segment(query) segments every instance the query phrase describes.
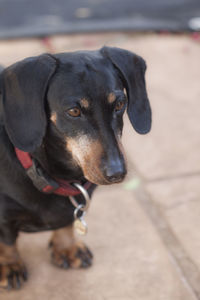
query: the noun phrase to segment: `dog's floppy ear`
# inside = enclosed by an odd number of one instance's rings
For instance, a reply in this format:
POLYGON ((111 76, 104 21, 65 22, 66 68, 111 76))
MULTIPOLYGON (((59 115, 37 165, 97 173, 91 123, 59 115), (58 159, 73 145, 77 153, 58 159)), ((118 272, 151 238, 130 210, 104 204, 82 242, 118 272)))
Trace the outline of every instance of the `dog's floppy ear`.
POLYGON ((144 74, 145 76, 146 65, 143 59, 139 56, 129 51, 118 48, 106 47, 102 47, 101 51, 103 55, 110 59, 112 63, 119 72, 121 76, 125 88, 127 92, 128 98, 128 105, 127 112, 132 125, 137 132, 141 134, 144 134, 150 131, 151 127, 151 110, 146 90, 145 81, 144 74))
POLYGON ((2 78, 4 120, 5 126, 10 139, 14 146, 24 151, 31 152, 35 150, 42 142, 46 129, 47 122, 45 110, 45 100, 48 83, 56 68, 56 62, 54 58, 48 54, 44 54, 39 56, 25 59, 5 69, 2 74, 2 78))

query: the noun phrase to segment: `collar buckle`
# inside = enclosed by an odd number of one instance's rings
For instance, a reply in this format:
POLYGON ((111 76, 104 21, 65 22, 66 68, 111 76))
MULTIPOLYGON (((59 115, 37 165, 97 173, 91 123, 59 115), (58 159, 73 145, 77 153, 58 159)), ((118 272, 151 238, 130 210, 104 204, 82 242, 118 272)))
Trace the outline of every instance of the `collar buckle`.
POLYGON ((43 189, 47 190, 47 187, 50 187, 48 192, 52 192, 57 189, 59 188, 59 187, 58 183, 53 180, 45 173, 43 171, 34 159, 32 159, 32 164, 27 170, 26 168, 26 172, 28 176, 32 181, 35 187, 41 191, 45 190, 43 189))

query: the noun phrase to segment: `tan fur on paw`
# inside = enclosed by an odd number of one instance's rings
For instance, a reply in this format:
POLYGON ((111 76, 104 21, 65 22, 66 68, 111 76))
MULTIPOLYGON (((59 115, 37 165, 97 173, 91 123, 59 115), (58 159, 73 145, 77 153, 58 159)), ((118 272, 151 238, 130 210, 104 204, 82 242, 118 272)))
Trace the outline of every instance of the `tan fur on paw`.
POLYGON ((27 280, 27 271, 25 266, 18 252, 16 244, 12 245, 7 245, 3 243, 0 243, 0 291, 4 290, 19 289, 21 286, 23 282, 27 280))
POLYGON ((79 242, 78 242, 71 246, 67 248, 61 249, 57 248, 52 241, 51 246, 51 256, 53 264, 54 264, 59 267, 67 269, 71 267, 76 269, 79 268, 87 268, 92 265, 92 260, 93 256, 91 252, 83 243, 79 242))
POLYGON ((18 262, 6 264, 0 264, 0 291, 4 290, 19 289, 23 283, 23 282, 27 280, 27 271, 24 265, 21 261, 18 261, 18 262))

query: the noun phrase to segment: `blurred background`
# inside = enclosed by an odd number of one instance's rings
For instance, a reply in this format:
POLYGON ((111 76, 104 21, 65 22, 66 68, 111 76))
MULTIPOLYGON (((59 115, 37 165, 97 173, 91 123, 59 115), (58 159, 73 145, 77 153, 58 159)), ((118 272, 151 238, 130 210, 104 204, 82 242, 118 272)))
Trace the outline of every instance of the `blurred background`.
POLYGON ((29 0, 1 0, 0 5, 0 24, 1 28, 0 33, 0 37, 8 38, 9 37, 18 37, 43 36, 51 34, 88 32, 125 30, 128 31, 139 31, 143 30, 147 31, 154 30, 158 31, 165 30, 175 31, 190 30, 197 30, 200 28, 199 11, 199 0, 154 0, 148 1, 134 0, 125 0, 121 1, 115 0, 56 0, 37 0, 33 1, 29 0))
POLYGON ((123 143, 127 157, 129 173, 124 183, 108 187, 99 187, 93 198, 92 204, 87 217, 89 232, 85 240, 95 255, 93 267, 87 270, 60 270, 50 264, 50 258, 47 254, 47 245, 51 233, 21 234, 19 240, 19 248, 29 271, 29 280, 20 291, 0 295, 0 299, 7 300, 57 299, 64 300, 200 300, 200 138, 200 0, 153 0, 149 1, 135 0, 84 0, 80 1, 64 0, 0 0, 0 63, 6 66, 27 56, 39 55, 44 52, 56 53, 86 49, 97 49, 105 45, 119 47, 135 52, 143 57, 147 64, 146 83, 153 114, 152 130, 148 135, 140 136, 132 128, 126 116, 123 137, 123 143))

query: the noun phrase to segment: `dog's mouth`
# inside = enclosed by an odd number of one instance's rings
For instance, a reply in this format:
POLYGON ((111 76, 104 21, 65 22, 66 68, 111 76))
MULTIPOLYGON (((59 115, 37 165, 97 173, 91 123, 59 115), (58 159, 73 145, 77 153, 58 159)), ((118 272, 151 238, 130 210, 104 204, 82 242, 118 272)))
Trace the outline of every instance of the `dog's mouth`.
POLYGON ((126 175, 126 171, 125 171, 122 173, 118 173, 114 174, 111 176, 105 176, 99 169, 94 167, 95 166, 86 166, 86 168, 83 172, 86 179, 91 182, 98 185, 108 185, 116 183, 119 183, 123 181, 126 175))
POLYGON ((98 140, 91 140, 86 136, 82 136, 78 139, 67 139, 67 143, 66 146, 67 150, 71 152, 73 158, 76 163, 82 170, 84 177, 89 181, 95 184, 100 185, 107 185, 117 183, 119 183, 123 181, 127 173, 126 166, 122 153, 120 144, 120 150, 118 150, 119 155, 114 155, 114 150, 110 158, 106 155, 101 144, 98 140))

